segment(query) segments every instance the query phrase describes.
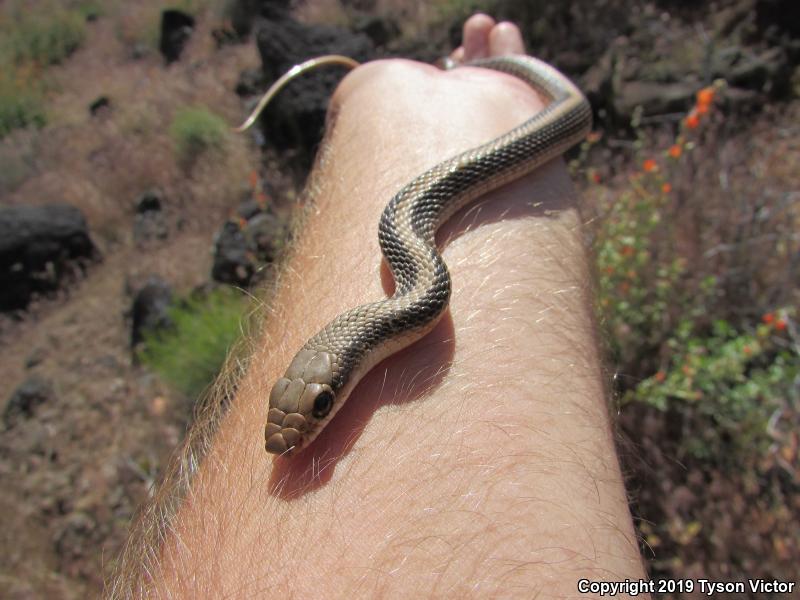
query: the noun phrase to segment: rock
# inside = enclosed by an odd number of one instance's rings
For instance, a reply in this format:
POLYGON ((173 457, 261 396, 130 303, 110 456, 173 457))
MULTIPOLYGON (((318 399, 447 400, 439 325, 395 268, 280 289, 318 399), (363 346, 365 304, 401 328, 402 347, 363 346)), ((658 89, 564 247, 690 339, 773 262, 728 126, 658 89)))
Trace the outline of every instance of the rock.
POLYGON ((796 39, 800 38, 800 4, 795 0, 757 0, 755 8, 756 16, 756 22, 759 28, 765 32, 772 29, 785 34, 791 38, 796 39))
POLYGON ((151 190, 141 195, 136 201, 136 212, 133 223, 133 239, 137 244, 142 245, 150 241, 157 240, 163 240, 167 238, 169 234, 169 227, 165 216, 161 209, 161 195, 158 191, 151 190))
POLYGON ((231 0, 226 7, 226 14, 235 33, 241 38, 249 35, 255 22, 260 18, 275 20, 280 20, 288 18, 290 10, 290 0, 231 0))
POLYGON ((136 203, 136 210, 137 214, 144 214, 148 212, 157 212, 161 210, 162 206, 162 194, 157 190, 149 190, 138 196, 136 203))
POLYGON ((44 361, 46 357, 46 353, 43 347, 39 346, 35 346, 31 351, 26 359, 25 366, 26 369, 32 369, 40 364, 44 361))
POLYGON ((34 374, 26 380, 13 392, 6 405, 3 414, 3 423, 8 428, 12 427, 22 419, 29 419, 34 415, 38 407, 53 398, 53 391, 50 382, 34 374))
POLYGON ((247 223, 243 231, 247 248, 250 252, 255 254, 258 260, 263 263, 273 263, 280 255, 285 245, 287 232, 285 222, 269 212, 262 212, 252 217, 247 223))
POLYGON ((731 36, 743 27, 747 27, 753 14, 754 6, 753 0, 746 0, 730 5, 732 6, 722 7, 710 16, 710 24, 714 36, 719 39, 724 39, 731 36))
POLYGON ((237 216, 245 220, 249 220, 261 212, 261 208, 256 200, 251 198, 247 198, 241 202, 237 210, 237 216))
POLYGON ((211 32, 212 38, 214 39, 217 50, 227 45, 232 45, 238 43, 241 39, 235 31, 226 27, 216 27, 211 32))
POLYGON ((228 5, 227 14, 233 29, 240 38, 244 38, 250 34, 257 9, 258 0, 232 0, 228 5))
POLYGON ((131 335, 131 344, 134 348, 144 341, 145 334, 167 329, 173 325, 169 312, 172 302, 172 290, 169 284, 158 276, 151 276, 140 290, 135 295, 131 311, 132 324, 131 335))
POLYGON ((366 35, 372 42, 375 46, 382 47, 386 46, 400 35, 400 29, 396 21, 388 17, 384 17, 372 15, 365 15, 356 19, 354 26, 355 31, 366 35))
POLYGON ((169 230, 165 216, 161 209, 162 205, 162 199, 161 195, 158 191, 152 190, 142 194, 137 200, 136 205, 136 214, 134 218, 134 228, 133 232, 134 240, 140 246, 154 240, 162 240, 168 237, 169 230))
POLYGON ((84 512, 77 511, 71 513, 65 517, 61 526, 55 534, 53 540, 55 549, 60 560, 66 565, 70 565, 88 554, 89 550, 97 541, 99 533, 97 524, 93 518, 84 512))
MULTIPOLYGON (((270 144, 281 150, 299 150, 299 159, 303 166, 310 167, 316 146, 320 140, 328 102, 335 87, 344 75, 341 68, 329 67, 308 74, 294 81, 277 96, 262 116, 265 136, 270 144)), ((261 21, 257 30, 257 45, 261 57, 263 73, 268 82, 274 81, 295 65, 312 57, 329 54, 339 54, 351 57, 359 61, 365 61, 374 55, 374 48, 368 36, 336 27, 319 25, 306 25, 287 18, 279 21, 261 21)))
POLYGON ((774 97, 781 97, 786 95, 790 88, 789 82, 791 77, 792 69, 785 52, 782 47, 775 47, 758 54, 749 54, 736 64, 726 73, 719 74, 732 85, 743 88, 767 93, 774 97))
POLYGON ((82 260, 96 257, 97 252, 90 238, 85 218, 79 209, 67 204, 50 204, 46 205, 21 205, 0 207, 0 310, 12 310, 26 307, 34 293, 42 293, 56 289, 71 262, 75 261, 82 268, 82 260))
POLYGON ((234 92, 241 97, 254 96, 260 94, 266 87, 266 81, 261 69, 246 69, 241 72, 234 92))
POLYGON ((96 116, 101 113, 109 110, 111 106, 110 99, 106 96, 102 95, 95 99, 89 106, 89 112, 91 116, 96 116))
POLYGON ((613 95, 612 80, 613 82, 615 56, 613 51, 606 51, 592 67, 588 69, 582 79, 582 89, 587 98, 590 102, 594 110, 605 108, 609 108, 613 95))
POLYGON ((227 221, 216 237, 212 275, 213 280, 223 283, 244 286, 248 286, 254 283, 254 275, 258 272, 260 266, 273 263, 280 255, 285 247, 288 236, 288 226, 285 220, 268 210, 264 211, 254 202, 245 201, 238 209, 243 223, 227 221))
POLYGON ((615 94, 613 106, 616 114, 623 119, 629 120, 635 108, 641 105, 644 115, 666 114, 665 113, 684 111, 688 109, 699 86, 691 83, 661 83, 641 81, 624 82, 619 92, 615 94))
MULTIPOLYGON (((249 4, 254 5, 259 16, 271 20, 279 20, 288 19, 292 0, 251 0, 249 4)), ((244 0, 247 4, 248 0, 244 0)))
POLYGON ((167 9, 162 12, 161 29, 159 48, 167 63, 171 63, 179 59, 180 55, 194 28, 195 20, 191 15, 176 9, 167 9))
POLYGON ((214 256, 212 270, 212 278, 216 281, 228 284, 246 286, 250 283, 254 270, 254 264, 247 251, 247 243, 240 225, 233 221, 227 221, 217 235, 214 244, 214 256))
POLYGON ((739 112, 749 112, 761 108, 766 102, 764 95, 752 90, 749 90, 736 87, 728 87, 722 97, 722 101, 725 103, 727 110, 739 112))

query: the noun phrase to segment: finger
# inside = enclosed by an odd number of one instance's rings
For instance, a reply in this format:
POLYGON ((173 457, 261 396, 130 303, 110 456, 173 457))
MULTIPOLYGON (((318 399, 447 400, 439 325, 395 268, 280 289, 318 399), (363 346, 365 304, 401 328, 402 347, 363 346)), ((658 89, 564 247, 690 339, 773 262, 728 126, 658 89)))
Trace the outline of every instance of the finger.
POLYGON ((508 22, 502 22, 495 25, 488 34, 489 52, 489 56, 499 56, 515 54, 525 54, 525 49, 524 44, 520 30, 514 23, 508 22))
POLYGON ((479 13, 470 17, 464 24, 463 33, 464 61, 469 61, 481 58, 485 58, 489 56, 489 34, 495 23, 494 19, 484 14, 479 13))

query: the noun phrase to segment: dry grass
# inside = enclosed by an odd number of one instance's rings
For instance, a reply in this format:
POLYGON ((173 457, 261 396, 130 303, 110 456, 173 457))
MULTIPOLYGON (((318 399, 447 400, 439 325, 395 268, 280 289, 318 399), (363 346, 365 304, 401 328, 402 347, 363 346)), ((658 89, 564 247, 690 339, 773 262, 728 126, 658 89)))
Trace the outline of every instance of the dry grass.
MULTIPOLYGON (((240 188, 257 164, 255 155, 244 136, 230 136, 223 159, 201 160, 188 172, 180 167, 168 130, 176 111, 188 105, 203 105, 232 124, 242 119, 240 100, 232 93, 239 71, 258 63, 253 47, 228 47, 216 52, 209 32, 213 24, 201 19, 186 48, 180 65, 165 67, 159 54, 153 53, 135 61, 130 59, 130 45, 117 36, 118 23, 104 17, 88 28, 86 45, 65 64, 51 68, 49 74, 55 91, 48 100, 49 126, 41 131, 24 133, 30 144, 38 148, 34 168, 15 169, 21 175, 7 186, 17 188, 3 199, 7 203, 68 201, 83 210, 101 243, 120 242, 119 232, 125 230, 123 223, 130 221, 134 202, 141 192, 154 187, 163 190, 169 204, 181 211, 190 223, 203 219, 206 226, 218 219, 236 205, 240 188), (103 114, 89 115, 89 104, 102 95, 110 98, 111 108, 103 114)), ((159 3, 138 7, 136 14, 157 20, 159 3)), ((16 137, 0 143, 0 155, 16 141, 16 137)), ((123 18, 132 10, 124 8, 123 18)))
MULTIPOLYGON (((212 233, 236 205, 250 173, 258 168, 257 153, 244 137, 230 136, 224 155, 202 157, 189 169, 180 166, 168 128, 179 108, 201 104, 233 125, 241 120, 243 109, 232 91, 240 71, 259 64, 254 45, 215 49, 210 33, 220 11, 216 2, 193 1, 199 23, 179 63, 166 68, 155 47, 161 2, 126 3, 114 0, 102 4, 101 19, 86 26, 85 44, 64 63, 48 69, 47 126, 41 130, 17 131, 0 143, 0 197, 3 203, 71 202, 83 210, 106 258, 57 302, 36 306, 3 337, 4 359, 0 365, 0 378, 11 390, 32 372, 24 364, 34 354, 42 360, 34 370, 57 382, 59 402, 0 441, 1 467, 14 466, 0 500, 4 512, 23 516, 1 539, 3 549, 10 548, 0 587, 48 596, 85 597, 99 588, 101 574, 124 541, 128 519, 181 436, 187 417, 186 399, 172 395, 154 377, 131 364, 126 288, 157 272, 181 293, 208 279, 212 233), (132 245, 133 205, 140 192, 155 187, 163 190, 171 223, 185 223, 162 244, 142 252, 132 245), (90 117, 87 106, 102 94, 111 100, 110 111, 90 117), (83 532, 72 517, 90 515, 97 527, 83 532), (58 551, 53 540, 74 533, 74 544, 58 551)), ((722 122, 697 148, 687 172, 673 182, 673 225, 680 230, 681 249, 696 278, 710 271, 722 279, 715 313, 742 323, 779 304, 797 304, 798 237, 798 129, 800 106, 784 112, 768 113, 742 133, 722 122)), ((691 513, 706 529, 685 544, 693 553, 675 554, 675 561, 691 555, 697 568, 711 554, 701 545, 713 537, 720 515, 736 514, 744 525, 729 528, 742 534, 719 551, 748 546, 739 540, 771 527, 788 533, 796 508, 770 506, 751 469, 744 478, 716 484, 723 491, 691 513), (730 498, 753 509, 729 512, 730 498), (727 493, 751 485, 747 494, 727 493)), ((443 11, 462 12, 469 2, 422 3, 376 0, 370 13, 395 18, 408 38, 442 21, 443 11)), ((654 469, 639 480, 651 487, 632 493, 659 509, 688 470, 675 462, 674 448, 668 448, 650 462, 654 469)), ((306 21, 348 23, 353 15, 339 0, 317 0, 301 4, 299 12, 306 21)), ((617 179, 604 172, 607 189, 590 188, 587 194, 625 192, 631 159, 616 149, 600 162, 619 166, 617 179)), ((665 440, 664 422, 647 413, 653 438, 641 441, 646 454, 665 440)), ((694 471, 699 483, 687 482, 699 499, 705 498, 706 476, 718 483, 720 472, 694 471)), ((655 566, 663 572, 705 576, 715 573, 685 570, 677 563, 655 566)), ((778 560, 787 565, 797 556, 797 547, 777 548, 778 560)), ((172 465, 179 470, 204 455, 201 447, 172 465)), ((652 520, 667 529, 680 521, 653 512, 652 520)), ((206 403, 208 424, 218 417, 220 403, 206 403)), ((647 430, 633 413, 631 431, 647 430)), ((230 388, 222 385, 213 400, 223 400, 230 388)), ((227 369, 231 382, 239 365, 231 361, 227 369)), ((771 554, 764 535, 762 556, 771 554)), ((161 531, 144 531, 157 541, 161 531)), ((436 34, 444 39, 447 33, 442 24, 436 34)))
POLYGON ((240 71, 260 64, 253 44, 216 49, 209 31, 219 23, 212 3, 202 3, 194 32, 179 62, 167 68, 158 52, 152 49, 138 59, 132 59, 132 46, 158 30, 158 14, 164 3, 149 0, 137 3, 104 2, 100 19, 86 25, 84 44, 63 63, 45 69, 47 124, 41 129, 17 130, 0 142, 0 200, 2 204, 68 202, 83 210, 103 255, 103 262, 91 266, 86 280, 75 282, 57 298, 33 303, 22 321, 3 320, 0 331, 4 359, 0 364, 0 379, 5 382, 6 396, 32 372, 54 382, 57 399, 28 422, 4 434, 0 447, 0 476, 5 484, 0 503, 8 514, 18 514, 19 522, 0 540, 5 560, 0 575, 0 596, 80 598, 94 596, 126 535, 128 521, 137 505, 144 500, 155 475, 181 437, 190 410, 185 399, 133 364, 130 352, 130 324, 124 315, 132 300, 127 291, 154 273, 163 276, 180 295, 209 279, 213 233, 238 204, 250 173, 258 168, 258 153, 245 136, 229 135, 224 154, 200 157, 189 170, 180 166, 168 127, 182 107, 201 105, 233 125, 241 122, 245 112, 233 90, 240 71), (144 250, 133 245, 134 202, 143 191, 156 187, 163 191, 170 238, 144 250), (91 117, 89 104, 100 96, 109 97, 111 107, 91 117), (35 355, 36 367, 25 365, 35 355))
POLYGON ((621 454, 649 570, 656 577, 790 577, 799 551, 796 541, 798 463, 796 425, 798 421, 796 305, 800 304, 800 192, 800 143, 796 134, 800 103, 771 106, 749 123, 722 110, 714 110, 706 123, 690 135, 677 160, 666 152, 676 141, 673 130, 641 132, 640 144, 612 139, 598 145, 584 194, 586 213, 598 239, 600 303, 603 308, 617 389, 630 402, 621 408, 621 426, 626 435, 621 454), (657 308, 659 283, 665 286, 666 303, 657 308), (739 364, 745 366, 734 377, 725 370, 739 364), (657 226, 644 227, 655 214, 657 226), (676 276, 662 275, 675 265, 676 276))

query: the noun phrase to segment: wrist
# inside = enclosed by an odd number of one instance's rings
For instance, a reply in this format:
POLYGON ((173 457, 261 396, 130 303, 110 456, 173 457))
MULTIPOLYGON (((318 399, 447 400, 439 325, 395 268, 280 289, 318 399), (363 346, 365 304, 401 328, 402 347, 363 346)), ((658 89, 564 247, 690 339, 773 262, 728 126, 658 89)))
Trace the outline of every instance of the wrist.
MULTIPOLYGON (((351 72, 342 82, 331 100, 331 121, 328 141, 331 153, 341 157, 339 174, 363 174, 371 179, 377 177, 392 194, 420 173, 449 157, 506 133, 542 109, 544 104, 537 94, 516 78, 486 69, 462 67, 449 71, 410 61, 396 59, 368 63, 351 72)), ((375 198, 376 202, 385 204, 386 198, 375 198)))

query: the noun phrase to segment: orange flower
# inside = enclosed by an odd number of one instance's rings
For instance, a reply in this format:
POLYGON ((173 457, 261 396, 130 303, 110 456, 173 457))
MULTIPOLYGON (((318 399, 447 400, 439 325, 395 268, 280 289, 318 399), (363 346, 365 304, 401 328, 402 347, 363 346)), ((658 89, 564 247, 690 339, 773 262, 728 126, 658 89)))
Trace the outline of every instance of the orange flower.
POLYGON ((709 106, 714 100, 715 95, 715 91, 713 87, 706 87, 697 92, 696 98, 697 100, 697 104, 701 106, 709 106))
POLYGON ((670 183, 666 182, 662 184, 661 189, 664 194, 668 194, 672 191, 672 187, 670 183))
POLYGON ((651 172, 657 169, 658 165, 654 159, 648 159, 643 162, 643 170, 646 172, 651 172))
POLYGON ((746 344, 743 348, 743 351, 745 355, 750 355, 752 352, 751 348, 747 345, 746 344))
POLYGON ((699 115, 704 115, 708 113, 709 109, 709 105, 702 104, 698 104, 695 108, 696 114, 699 115))
POLYGON ((257 172, 254 170, 250 172, 248 179, 251 188, 255 188, 257 186, 258 180, 258 176, 257 172))
POLYGON ((762 322, 768 325, 774 322, 774 314, 772 313, 767 313, 762 316, 762 322))
POLYGON ((680 157, 682 153, 682 149, 680 145, 676 144, 674 144, 669 148, 668 152, 669 156, 676 159, 680 157))
POLYGON ((696 112, 692 111, 686 118, 684 122, 686 126, 690 129, 694 129, 698 127, 699 123, 699 119, 696 112))
POLYGON ((601 181, 601 177, 599 173, 597 171, 593 171, 591 175, 592 181, 598 185, 601 181))
POLYGON ((783 319, 778 319, 775 323, 775 329, 779 331, 782 331, 786 329, 787 325, 786 321, 783 319))
POLYGON ((666 373, 662 370, 659 370, 654 376, 655 380, 660 383, 664 381, 666 377, 666 373))
POLYGON ((621 250, 622 255, 627 257, 632 256, 635 252, 635 248, 629 245, 625 245, 621 250))

